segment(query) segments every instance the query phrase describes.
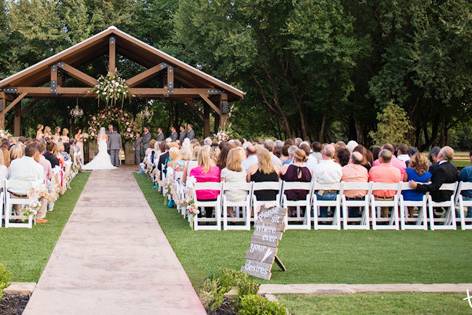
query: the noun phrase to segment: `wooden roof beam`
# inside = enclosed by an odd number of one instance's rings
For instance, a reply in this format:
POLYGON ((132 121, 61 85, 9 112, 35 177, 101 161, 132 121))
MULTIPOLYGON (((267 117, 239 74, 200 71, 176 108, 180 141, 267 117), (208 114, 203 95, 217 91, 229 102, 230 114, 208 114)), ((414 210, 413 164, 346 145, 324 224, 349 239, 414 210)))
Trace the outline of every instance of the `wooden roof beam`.
POLYGON ((97 80, 94 78, 75 68, 63 62, 61 62, 57 64, 58 67, 62 69, 66 72, 72 77, 88 85, 93 87, 97 84, 97 80))
POLYGON ((5 108, 2 112, 3 115, 7 114, 11 109, 19 103, 20 103, 22 99, 28 95, 28 93, 27 92, 23 92, 23 93, 19 95, 16 99, 5 108))
POLYGON ((126 84, 131 88, 136 86, 149 79, 156 74, 167 67, 167 63, 161 63, 148 69, 138 74, 127 80, 126 79, 126 84))
POLYGON ((116 38, 112 36, 109 39, 109 55, 108 72, 113 74, 117 72, 116 61, 116 38))
POLYGON ((200 94, 200 97, 214 110, 217 114, 221 116, 221 112, 218 106, 217 106, 211 101, 209 97, 203 94, 200 94))

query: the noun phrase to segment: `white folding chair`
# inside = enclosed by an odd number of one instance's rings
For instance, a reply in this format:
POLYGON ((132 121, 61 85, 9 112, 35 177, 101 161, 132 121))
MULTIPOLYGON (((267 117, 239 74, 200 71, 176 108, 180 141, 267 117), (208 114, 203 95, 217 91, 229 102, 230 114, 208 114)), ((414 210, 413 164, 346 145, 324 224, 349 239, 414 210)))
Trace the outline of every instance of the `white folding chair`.
POLYGON ((472 182, 461 182, 459 185, 457 193, 457 200, 456 205, 457 203, 459 207, 458 211, 461 225, 461 229, 464 230, 472 229, 472 218, 467 218, 464 214, 468 212, 468 207, 472 207, 472 200, 464 200, 464 199, 461 193, 465 190, 472 190, 472 182))
POLYGON ((313 186, 311 182, 288 182, 284 181, 282 185, 282 189, 281 194, 282 201, 281 203, 282 207, 288 209, 288 207, 296 207, 297 214, 296 217, 291 217, 287 214, 285 217, 286 222, 286 229, 294 229, 307 230, 311 229, 311 220, 310 216, 311 208, 311 200, 312 186, 313 186), (302 190, 307 191, 306 199, 296 200, 288 200, 285 193, 294 190, 302 190), (305 208, 305 213, 303 217, 301 215, 301 208, 305 208))
POLYGON ((194 202, 197 209, 199 209, 202 215, 203 210, 207 208, 213 208, 214 218, 199 217, 197 214, 194 218, 194 230, 221 230, 221 189, 222 184, 218 182, 210 182, 198 183, 198 182, 194 184, 194 188, 193 192, 194 196, 194 202), (212 201, 197 200, 197 191, 202 190, 211 190, 220 191, 216 200, 212 201), (207 224, 200 224, 205 223, 207 224))
POLYGON ((267 182, 254 182, 252 185, 252 195, 251 199, 252 203, 251 206, 253 210, 253 218, 254 222, 256 221, 258 212, 262 206, 268 207, 279 206, 280 204, 280 193, 282 181, 277 182, 273 181, 269 181, 267 182), (255 193, 259 191, 263 191, 264 190, 268 190, 272 191, 277 192, 277 196, 274 200, 266 201, 258 200, 255 193))
POLYGON ((455 230, 457 227, 456 221, 455 206, 455 194, 458 184, 457 182, 451 183, 442 184, 439 190, 444 191, 448 191, 452 192, 450 199, 446 201, 440 202, 434 202, 429 194, 427 198, 428 204, 430 226, 431 230, 455 230), (444 217, 440 218, 434 218, 434 208, 445 208, 447 209, 444 217))
POLYGON ((5 196, 5 186, 6 188, 5 180, 1 182, 0 191, 0 228, 2 227, 4 219, 5 219, 5 201, 6 203, 5 196))
POLYGON ((25 218, 25 216, 16 212, 15 206, 22 207, 28 206, 38 201, 27 197, 25 192, 12 191, 9 184, 10 182, 6 179, 5 184, 3 191, 5 192, 5 205, 4 209, 5 227, 8 228, 32 228, 35 221, 35 217, 32 213, 25 218), (11 222, 13 221, 22 221, 20 222, 11 222))
POLYGON ((400 183, 388 183, 372 182, 371 187, 371 206, 372 226, 373 230, 384 229, 389 229, 398 230, 399 228, 398 210, 399 206, 399 201, 400 183), (391 200, 378 198, 374 194, 375 191, 380 191, 385 190, 393 191, 396 193, 391 200), (391 208, 390 216, 386 218, 381 217, 381 208, 391 208))
MULTIPOLYGON (((399 195, 400 201, 400 221, 402 230, 412 229, 428 230, 427 219, 427 198, 426 194, 423 196, 421 201, 416 201, 404 200, 404 196, 401 194, 399 195), (418 208, 418 214, 417 218, 410 217, 408 207, 414 207, 418 208)), ((401 191, 407 191, 412 190, 408 182, 401 182, 400 187, 401 191)))
POLYGON ((223 230, 250 230, 251 214, 251 197, 252 183, 247 183, 243 182, 239 183, 231 182, 224 182, 222 190, 222 199, 223 221, 223 230), (228 200, 226 193, 231 191, 245 192, 247 196, 243 199, 245 200, 237 201, 228 200), (235 217, 228 217, 228 208, 233 208, 233 212, 235 213, 235 217), (242 225, 238 223, 243 223, 242 225))
POLYGON ((370 229, 370 217, 369 212, 370 192, 371 184, 368 182, 342 182, 341 185, 342 192, 341 195, 343 228, 347 230, 348 229, 366 230, 370 229), (345 192, 350 190, 361 190, 366 191, 365 196, 357 199, 350 199, 345 196, 345 192), (358 208, 362 217, 349 217, 349 208, 358 208))
POLYGON ((341 230, 341 219, 340 215, 341 209, 341 183, 325 184, 320 184, 315 182, 313 186, 312 194, 313 210, 313 214, 314 230, 321 230, 330 229, 341 230), (317 193, 322 191, 327 192, 325 191, 335 192, 336 196, 334 200, 322 200, 318 199, 317 193), (325 207, 334 208, 333 217, 320 217, 321 207, 325 207))

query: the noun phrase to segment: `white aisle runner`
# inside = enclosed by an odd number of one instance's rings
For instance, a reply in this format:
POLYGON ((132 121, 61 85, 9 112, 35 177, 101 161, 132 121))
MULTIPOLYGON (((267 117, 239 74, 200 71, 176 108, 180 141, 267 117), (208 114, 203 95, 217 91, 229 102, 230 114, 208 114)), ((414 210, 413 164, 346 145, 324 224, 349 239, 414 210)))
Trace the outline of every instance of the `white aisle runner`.
POLYGON ((108 315, 125 314, 206 314, 188 278, 133 177, 132 169, 123 167, 117 170, 93 172, 54 250, 24 313, 28 315, 46 314, 51 315, 82 314, 104 314, 108 315))

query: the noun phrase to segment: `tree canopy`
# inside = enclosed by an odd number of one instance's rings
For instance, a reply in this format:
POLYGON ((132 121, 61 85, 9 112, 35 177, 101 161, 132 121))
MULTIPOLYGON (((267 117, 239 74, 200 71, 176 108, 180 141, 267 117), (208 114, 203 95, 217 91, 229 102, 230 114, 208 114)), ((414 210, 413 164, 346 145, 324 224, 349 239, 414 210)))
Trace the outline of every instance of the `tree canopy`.
MULTIPOLYGON (((10 1, 0 0, 0 78, 14 73, 78 42, 110 26, 114 25, 194 66, 246 91, 246 98, 232 107, 231 127, 235 133, 245 137, 270 136, 296 136, 319 141, 356 139, 360 142, 370 143, 372 131, 377 130, 377 118, 391 101, 400 107, 413 126, 411 144, 423 147, 455 141, 470 143, 459 139, 457 130, 471 121, 472 69, 472 2, 465 0, 402 0, 370 1, 338 0, 122 0, 36 0, 10 1)), ((203 123, 183 104, 154 102, 155 124, 162 127, 191 121, 197 128, 203 123)), ((41 106, 54 106, 58 101, 41 101, 27 120, 33 125, 48 119, 50 124, 64 123, 64 106, 56 106, 58 117, 41 116, 41 106)), ((120 60, 120 73, 132 73, 138 65, 126 60, 120 60)), ((90 68, 98 73, 106 69, 104 60, 96 60, 90 68)))

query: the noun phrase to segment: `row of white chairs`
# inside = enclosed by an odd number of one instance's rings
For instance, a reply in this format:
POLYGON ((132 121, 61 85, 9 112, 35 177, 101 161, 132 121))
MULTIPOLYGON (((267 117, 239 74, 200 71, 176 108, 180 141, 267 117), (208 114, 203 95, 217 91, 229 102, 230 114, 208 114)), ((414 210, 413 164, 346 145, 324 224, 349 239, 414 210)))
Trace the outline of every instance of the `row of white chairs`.
MULTIPOLYGON (((472 190, 472 183, 465 182, 446 184, 442 185, 441 190, 451 191, 451 199, 443 202, 434 202, 429 194, 424 195, 421 201, 408 201, 403 198, 402 191, 411 190, 408 183, 345 182, 329 185, 324 185, 312 182, 281 182, 237 183, 194 183, 193 191, 195 204, 199 209, 213 208, 213 216, 209 218, 198 216, 194 217, 194 230, 249 230, 252 222, 257 219, 257 213, 261 206, 270 206, 279 205, 286 208, 296 208, 297 216, 286 216, 286 229, 313 229, 317 230, 328 229, 387 229, 398 230, 417 229, 428 230, 428 224, 431 230, 455 230, 460 223, 462 230, 472 229, 472 219, 465 216, 466 207, 472 207, 472 201, 464 200, 460 191, 467 190, 472 190), (198 201, 195 194, 199 190, 215 190, 220 192, 217 200, 207 201, 198 201), (272 201, 263 201, 257 200, 256 193, 262 190, 271 190, 277 192, 277 198, 272 201), (291 190, 307 190, 308 194, 304 200, 288 200, 285 193, 291 190), (247 196, 244 200, 235 202, 228 199, 225 193, 232 190, 245 191, 247 196), (363 190, 367 192, 363 198, 351 200, 343 193, 349 190, 363 190), (395 195, 390 199, 375 198, 375 191, 391 190, 395 195), (318 191, 327 191, 335 193, 335 200, 320 200, 318 191), (331 217, 320 217, 321 207, 328 207, 333 209, 331 217), (349 208, 359 209, 360 217, 349 217, 349 208), (439 208, 446 209, 446 213, 440 217, 435 217, 435 210, 439 208), (419 210, 417 217, 410 216, 407 208, 415 208, 419 210), (381 208, 390 208, 388 217, 381 217, 381 208), (234 217, 228 215, 230 207, 234 210, 234 217), (456 219, 456 208, 460 216, 456 219)), ((180 209, 183 215, 186 209, 180 209)))
POLYGON ((21 212, 22 211, 18 212, 16 208, 27 207, 39 201, 37 199, 33 199, 25 194, 11 191, 11 186, 9 180, 4 180, 2 183, 0 195, 0 227, 2 227, 2 220, 4 228, 32 228, 35 221, 35 217, 32 213, 25 217, 21 212))

